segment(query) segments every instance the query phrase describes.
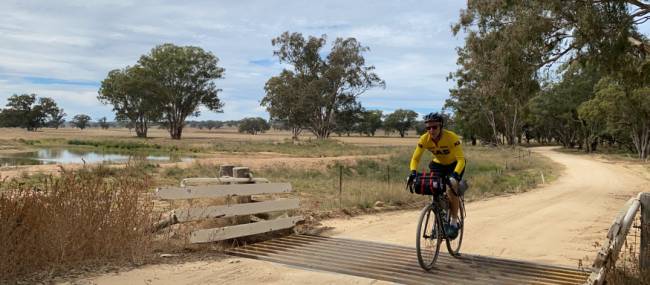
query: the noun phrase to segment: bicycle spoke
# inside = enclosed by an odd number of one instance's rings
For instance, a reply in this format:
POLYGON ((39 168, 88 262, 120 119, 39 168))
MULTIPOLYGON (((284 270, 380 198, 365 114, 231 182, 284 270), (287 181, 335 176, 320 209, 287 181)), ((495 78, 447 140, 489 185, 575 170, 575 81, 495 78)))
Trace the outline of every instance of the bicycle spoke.
POLYGON ((425 207, 421 213, 418 225, 416 247, 418 260, 422 268, 426 270, 431 270, 438 256, 441 242, 442 241, 436 216, 432 209, 432 205, 425 207))

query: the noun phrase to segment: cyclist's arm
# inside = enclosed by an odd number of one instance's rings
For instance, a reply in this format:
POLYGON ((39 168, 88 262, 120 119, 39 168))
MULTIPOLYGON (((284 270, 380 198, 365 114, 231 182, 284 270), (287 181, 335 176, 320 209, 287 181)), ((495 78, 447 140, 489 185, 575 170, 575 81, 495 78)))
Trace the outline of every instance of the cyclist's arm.
POLYGON ((412 171, 417 170, 422 154, 424 151, 422 140, 422 138, 421 137, 413 153, 410 164, 410 170, 412 171))
POLYGON ((459 175, 461 174, 465 167, 465 162, 464 155, 461 144, 461 140, 457 137, 456 140, 452 149, 452 154, 455 155, 457 163, 453 172, 459 175))

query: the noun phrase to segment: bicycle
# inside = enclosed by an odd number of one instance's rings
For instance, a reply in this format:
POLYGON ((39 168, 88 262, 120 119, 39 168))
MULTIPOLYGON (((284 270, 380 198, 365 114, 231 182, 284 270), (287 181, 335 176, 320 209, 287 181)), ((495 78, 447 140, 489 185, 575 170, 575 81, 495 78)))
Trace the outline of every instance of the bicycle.
MULTIPOLYGON (((460 256, 460 249, 462 242, 464 231, 464 220, 466 215, 463 194, 457 195, 459 199, 459 229, 458 236, 454 239, 449 238, 444 230, 444 224, 448 225, 451 218, 447 197, 446 190, 449 185, 449 177, 444 177, 436 176, 433 172, 429 175, 419 172, 414 181, 406 185, 412 193, 414 193, 431 196, 431 203, 424 207, 420 215, 416 235, 416 248, 419 265, 425 270, 430 271, 433 267, 439 255, 440 247, 444 239, 448 252, 455 257, 460 256)), ((465 183, 461 189, 467 188, 465 183)), ((461 194, 465 191, 459 191, 461 194)))

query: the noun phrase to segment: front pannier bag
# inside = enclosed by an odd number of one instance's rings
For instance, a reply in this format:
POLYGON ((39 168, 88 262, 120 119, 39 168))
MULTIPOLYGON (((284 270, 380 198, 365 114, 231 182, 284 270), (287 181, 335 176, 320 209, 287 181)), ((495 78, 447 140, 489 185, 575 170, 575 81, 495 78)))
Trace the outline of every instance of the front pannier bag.
POLYGON ((442 179, 433 172, 427 173, 417 173, 415 180, 414 179, 413 189, 415 193, 423 195, 433 195, 439 189, 443 187, 442 183, 443 183, 442 179))

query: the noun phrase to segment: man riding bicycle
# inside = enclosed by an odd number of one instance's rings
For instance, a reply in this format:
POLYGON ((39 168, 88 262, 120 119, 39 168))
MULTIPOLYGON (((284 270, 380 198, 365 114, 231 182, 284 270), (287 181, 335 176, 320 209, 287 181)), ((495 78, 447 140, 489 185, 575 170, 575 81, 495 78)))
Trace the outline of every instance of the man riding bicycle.
POLYGON ((410 162, 410 167, 411 173, 409 177, 409 183, 415 179, 417 174, 417 169, 422 154, 425 149, 431 151, 433 155, 432 160, 429 165, 430 170, 438 175, 445 177, 449 177, 449 181, 453 189, 447 189, 447 196, 449 201, 451 216, 451 220, 448 226, 444 229, 447 236, 453 239, 457 237, 459 229, 458 217, 460 202, 456 192, 465 170, 465 161, 460 139, 454 132, 447 130, 443 130, 444 122, 443 116, 438 113, 430 113, 424 117, 426 133, 421 136, 410 162))

